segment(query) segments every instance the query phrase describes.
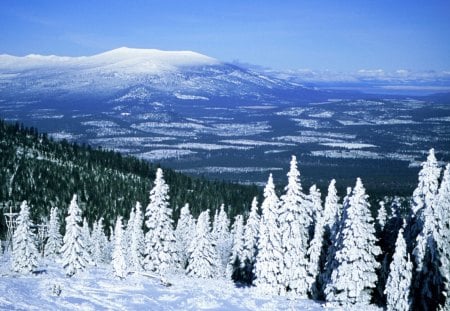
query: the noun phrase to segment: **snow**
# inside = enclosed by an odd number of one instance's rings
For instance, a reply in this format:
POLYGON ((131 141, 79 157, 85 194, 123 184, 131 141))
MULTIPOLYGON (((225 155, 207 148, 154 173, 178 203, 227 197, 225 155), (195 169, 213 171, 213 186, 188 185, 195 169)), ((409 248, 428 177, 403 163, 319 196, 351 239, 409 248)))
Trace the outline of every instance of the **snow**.
MULTIPOLYGON (((316 302, 309 300, 290 300, 286 298, 259 294, 255 288, 239 288, 229 281, 218 279, 201 280, 181 275, 171 275, 167 280, 173 285, 169 287, 162 286, 158 280, 137 274, 131 274, 125 279, 121 280, 114 277, 110 268, 105 266, 97 268, 92 268, 87 272, 83 272, 71 278, 65 276, 63 270, 56 265, 46 262, 42 273, 38 275, 20 276, 16 274, 0 270, 0 309, 17 310, 152 310, 256 310, 341 310, 336 308, 328 308, 316 302), (61 287, 61 292, 59 296, 52 289, 61 287)), ((375 308, 368 308, 364 310, 380 310, 375 308)), ((1 266, 5 266, 2 261, 1 266)))
POLYGON ((191 51, 164 51, 153 49, 136 49, 123 47, 92 56, 70 57, 64 57, 52 55, 48 56, 30 54, 24 57, 19 57, 7 55, 0 55, 0 70, 10 70, 14 72, 34 69, 57 68, 63 68, 75 70, 100 71, 103 72, 119 72, 122 74, 157 74, 174 71, 181 67, 214 65, 220 63, 216 59, 191 51))

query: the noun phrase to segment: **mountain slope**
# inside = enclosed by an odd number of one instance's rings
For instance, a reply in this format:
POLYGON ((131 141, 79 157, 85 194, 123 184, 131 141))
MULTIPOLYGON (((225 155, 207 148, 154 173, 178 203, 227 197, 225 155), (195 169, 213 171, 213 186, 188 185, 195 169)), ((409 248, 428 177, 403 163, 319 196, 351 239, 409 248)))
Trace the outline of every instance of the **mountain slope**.
MULTIPOLYGON (((127 216, 137 200, 146 206, 149 194, 155 174, 156 166, 132 157, 123 157, 119 153, 94 149, 90 147, 67 143, 67 141, 53 142, 44 134, 38 134, 35 128, 22 128, 17 124, 13 125, 0 121, 0 191, 0 202, 11 202, 19 203, 23 200, 28 200, 32 207, 31 211, 35 220, 48 216, 51 207, 59 206, 61 215, 65 214, 71 197, 74 193, 78 194, 81 201, 86 203, 83 207, 83 215, 91 223, 100 217, 105 217, 106 229, 118 215, 127 216)), ((230 207, 228 210, 230 217, 247 210, 253 196, 258 194, 256 187, 242 186, 190 177, 164 169, 165 178, 170 187, 170 202, 176 219, 179 212, 177 208, 189 202, 193 213, 197 215, 206 208, 215 210, 223 203, 230 207)), ((5 229, 3 222, 0 228, 5 229)))

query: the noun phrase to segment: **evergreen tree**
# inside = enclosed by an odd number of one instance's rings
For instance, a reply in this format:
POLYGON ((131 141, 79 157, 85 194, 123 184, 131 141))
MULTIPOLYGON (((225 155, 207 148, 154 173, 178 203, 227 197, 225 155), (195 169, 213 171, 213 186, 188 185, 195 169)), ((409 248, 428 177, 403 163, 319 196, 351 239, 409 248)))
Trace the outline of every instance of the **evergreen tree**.
POLYGON ((439 183, 438 181, 440 176, 441 170, 438 164, 437 160, 435 156, 434 150, 433 148, 429 150, 429 154, 426 161, 422 163, 422 168, 419 174, 419 180, 417 188, 414 190, 412 198, 412 208, 414 215, 422 217, 421 212, 424 208, 431 205, 435 197, 438 190, 439 183))
POLYGON ((233 224, 231 232, 232 240, 232 245, 231 254, 228 267, 231 270, 229 274, 235 280, 239 281, 244 277, 242 277, 244 265, 243 254, 244 256, 244 232, 243 215, 237 215, 233 224))
POLYGON ((135 207, 133 221, 129 221, 129 225, 131 229, 131 236, 129 253, 130 263, 130 269, 133 271, 141 271, 143 268, 143 262, 145 254, 144 252, 145 242, 144 234, 143 229, 143 218, 141 209, 141 205, 138 201, 135 207))
POLYGON ((278 294, 284 294, 286 290, 285 283, 282 277, 281 273, 284 263, 284 257, 280 230, 277 222, 279 215, 279 200, 275 192, 275 187, 273 181, 272 174, 270 174, 268 181, 264 190, 264 200, 261 207, 262 213, 259 230, 258 250, 255 268, 255 284, 262 292, 278 294))
POLYGON ((23 201, 20 207, 20 211, 16 221, 17 221, 17 226, 14 232, 13 237, 12 266, 12 269, 17 272, 24 273, 28 273, 33 271, 37 267, 38 253, 36 246, 36 238, 30 227, 34 226, 30 218, 30 213, 27 201, 23 201))
POLYGON ((309 262, 308 271, 308 277, 307 281, 311 295, 314 299, 321 299, 321 283, 320 274, 323 268, 324 264, 325 249, 324 248, 324 218, 322 214, 320 198, 320 193, 319 189, 314 190, 317 192, 315 196, 319 199, 313 202, 318 205, 315 208, 316 212, 316 216, 314 234, 308 249, 309 262))
POLYGON ((310 216, 304 208, 305 200, 300 181, 300 173, 297 167, 297 160, 293 155, 290 163, 290 169, 288 173, 288 183, 285 189, 285 194, 281 197, 281 201, 278 220, 280 229, 282 248, 284 256, 284 260, 281 273, 282 280, 285 287, 294 292, 297 297, 307 298, 307 283, 304 281, 307 276, 308 261, 307 257, 308 227, 311 222, 310 216))
MULTIPOLYGON (((126 226, 123 223, 124 231, 123 242, 126 247, 125 249, 126 253, 126 254, 130 255, 131 253, 131 243, 132 239, 133 225, 135 218, 135 208, 132 207, 130 211, 129 217, 126 226)), ((131 267, 132 265, 132 257, 130 256, 126 256, 126 263, 127 267, 131 267)))
POLYGON ((187 271, 188 275, 201 278, 212 278, 217 276, 217 268, 220 263, 217 253, 212 241, 209 216, 209 209, 200 214, 197 221, 195 237, 192 241, 189 248, 189 254, 190 254, 188 262, 187 271))
POLYGON ((91 250, 92 249, 91 242, 91 234, 90 230, 89 225, 86 218, 84 216, 83 221, 83 222, 81 230, 82 238, 84 242, 85 247, 90 256, 89 255, 90 259, 92 257, 91 250))
POLYGON ((310 221, 308 227, 308 243, 310 243, 314 235, 315 226, 315 222, 319 219, 323 212, 322 209, 321 199, 321 195, 320 190, 315 186, 317 185, 312 185, 309 190, 309 194, 307 195, 306 202, 306 208, 310 217, 310 221))
POLYGON ((220 262, 218 274, 226 276, 226 270, 229 260, 231 253, 232 242, 231 235, 229 230, 230 222, 224 208, 223 203, 220 207, 220 210, 217 216, 215 225, 213 229, 213 239, 220 262))
POLYGON ((122 217, 119 216, 117 219, 114 232, 114 249, 112 255, 112 264, 114 273, 117 277, 122 279, 126 277, 127 273, 127 269, 125 257, 124 252, 125 254, 125 247, 123 237, 122 217))
POLYGON ((373 218, 370 213, 370 206, 368 202, 364 187, 359 177, 358 178, 350 199, 348 209, 344 215, 344 220, 343 227, 337 242, 340 247, 336 252, 336 256, 337 266, 332 273, 330 282, 325 291, 326 297, 328 301, 341 305, 362 304, 369 304, 371 299, 372 290, 375 288, 377 280, 376 269, 380 266, 375 257, 381 253, 380 248, 375 245, 377 241, 375 235, 375 231, 373 218))
POLYGON ((93 227, 91 239, 91 253, 92 263, 97 266, 102 263, 104 263, 110 258, 108 245, 109 243, 108 239, 106 236, 103 229, 103 218, 101 218, 95 222, 93 227))
POLYGON ((337 221, 340 219, 342 211, 341 212, 342 206, 339 202, 339 198, 337 194, 336 184, 336 180, 332 179, 329 185, 327 197, 326 196, 324 207, 324 224, 326 231, 331 232, 331 230, 337 221))
POLYGON ((384 292, 387 298, 387 311, 409 311, 411 307, 410 290, 412 275, 412 263, 409 254, 407 254, 407 249, 405 240, 403 236, 403 228, 401 228, 398 234, 397 240, 395 245, 396 247, 393 259, 390 265, 390 273, 386 284, 386 288, 384 292))
POLYGON ((257 254, 257 249, 259 237, 259 233, 260 217, 258 211, 258 204, 257 199, 255 196, 252 201, 250 212, 248 217, 244 229, 244 249, 243 258, 245 265, 245 278, 248 283, 252 282, 254 277, 253 272, 257 254))
POLYGON ((146 225, 148 229, 146 237, 146 248, 145 269, 148 271, 156 271, 160 273, 164 273, 173 268, 176 261, 176 255, 174 231, 172 225, 173 220, 171 216, 172 211, 169 205, 169 188, 164 179, 162 170, 158 167, 153 189, 150 192, 150 202, 147 207, 145 215, 147 218, 146 225))
POLYGON ((49 225, 48 230, 48 239, 45 248, 45 256, 49 258, 54 258, 58 256, 61 248, 62 242, 62 236, 60 232, 60 225, 58 217, 58 208, 56 207, 51 208, 49 225))
POLYGON ((388 215, 385 207, 385 203, 384 201, 380 201, 379 203, 380 207, 378 210, 377 218, 377 222, 381 232, 382 231, 383 231, 385 226, 388 219, 388 215))
POLYGON ((66 228, 63 240, 63 245, 60 251, 63 263, 63 266, 68 276, 74 275, 77 271, 81 271, 85 269, 89 261, 89 257, 82 234, 82 229, 80 225, 81 219, 81 212, 77 203, 77 195, 74 195, 68 209, 68 215, 66 218, 66 228))
POLYGON ((434 238, 436 242, 437 250, 440 261, 439 267, 441 276, 444 278, 445 282, 444 296, 446 297, 445 305, 441 306, 443 310, 450 310, 450 164, 447 165, 443 175, 437 198, 435 203, 438 217, 437 227, 434 233, 434 238))
POLYGON ((188 250, 191 243, 195 235, 195 229, 196 227, 195 220, 192 216, 189 209, 189 204, 185 204, 181 210, 180 216, 178 220, 177 226, 175 232, 176 245, 177 253, 178 260, 182 269, 186 268, 188 262, 189 254, 188 250))

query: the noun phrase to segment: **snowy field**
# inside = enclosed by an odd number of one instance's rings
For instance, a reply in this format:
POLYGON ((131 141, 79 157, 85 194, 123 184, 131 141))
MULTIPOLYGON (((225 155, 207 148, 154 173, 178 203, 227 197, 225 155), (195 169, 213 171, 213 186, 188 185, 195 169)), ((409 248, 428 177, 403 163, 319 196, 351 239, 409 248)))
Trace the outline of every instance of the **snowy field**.
MULTIPOLYGON (((8 263, 2 262, 0 270, 0 310, 154 310, 287 310, 345 310, 339 308, 327 307, 319 303, 309 300, 295 300, 284 297, 260 295, 255 288, 239 288, 230 281, 218 279, 214 280, 195 279, 185 276, 172 276, 167 279, 171 286, 162 285, 159 280, 141 275, 129 275, 126 279, 122 280, 115 278, 110 267, 92 268, 87 272, 82 272, 70 278, 65 276, 64 271, 59 267, 53 264, 45 267, 41 266, 42 273, 35 275, 21 275, 9 271, 8 263), (57 294, 59 287, 61 292, 57 294)), ((365 306, 364 310, 379 310, 365 306)))

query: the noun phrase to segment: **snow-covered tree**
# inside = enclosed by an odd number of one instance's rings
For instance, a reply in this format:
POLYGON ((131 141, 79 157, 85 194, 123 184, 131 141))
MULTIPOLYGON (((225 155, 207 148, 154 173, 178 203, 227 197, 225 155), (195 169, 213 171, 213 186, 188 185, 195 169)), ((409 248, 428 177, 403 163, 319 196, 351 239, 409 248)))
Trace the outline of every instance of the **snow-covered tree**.
MULTIPOLYGON (((130 211, 129 217, 126 226, 123 222, 122 224, 124 228, 124 232, 123 241, 125 248, 127 254, 131 254, 131 244, 132 236, 133 226, 135 215, 135 208, 132 207, 130 211)), ((132 260, 131 256, 126 256, 126 264, 129 268, 132 264, 132 260)))
POLYGON ((248 262, 252 267, 256 259, 257 249, 257 244, 259 235, 259 231, 260 217, 258 211, 258 202, 255 196, 252 201, 250 212, 245 225, 244 230, 244 247, 243 260, 248 262))
POLYGON ((108 244, 109 244, 108 238, 106 236, 103 229, 103 218, 101 218, 94 223, 91 238, 91 252, 90 250, 91 255, 92 263, 97 266, 102 263, 105 263, 110 257, 108 244))
POLYGON ((239 273, 244 267, 244 262, 243 258, 244 248, 244 232, 243 215, 237 215, 233 224, 231 232, 232 242, 232 246, 230 260, 227 268, 229 276, 233 276, 233 279, 240 279, 236 274, 241 274, 239 273))
POLYGON ((315 226, 315 222, 320 218, 323 212, 322 208, 321 197, 320 189, 318 189, 316 185, 312 185, 309 190, 309 194, 306 197, 306 203, 305 205, 311 220, 308 227, 308 242, 310 243, 311 239, 313 238, 315 226))
POLYGON ((281 198, 280 207, 277 212, 279 215, 278 220, 282 246, 283 258, 283 264, 280 271, 283 285, 291 290, 298 297, 306 298, 308 287, 306 282, 308 263, 307 255, 308 233, 308 228, 311 222, 311 218, 304 206, 305 206, 305 196, 302 191, 300 180, 300 173, 297 167, 297 160, 293 155, 290 164, 290 169, 288 173, 288 183, 285 189, 285 193, 281 198))
POLYGON ((145 238, 146 248, 145 269, 149 271, 156 271, 160 273, 164 273, 173 268, 176 261, 176 252, 174 230, 172 225, 173 221, 171 216, 172 210, 169 205, 169 195, 168 197, 169 188, 164 179, 162 170, 158 168, 156 173, 156 177, 154 182, 154 186, 150 192, 150 202, 147 206, 145 216, 147 217, 146 224, 148 231, 145 238))
POLYGON ((84 216, 83 220, 81 232, 85 247, 91 258, 91 232, 86 218, 84 216))
POLYGON ((255 284, 262 292, 278 294, 284 294, 286 290, 286 286, 281 274, 284 264, 284 257, 280 230, 278 225, 279 209, 280 203, 275 191, 272 174, 270 174, 268 181, 264 190, 264 200, 261 207, 262 211, 259 231, 258 250, 255 268, 255 284))
POLYGON ((320 200, 320 193, 318 189, 317 189, 319 201, 315 200, 315 203, 319 205, 316 208, 316 216, 314 234, 308 249, 309 262, 308 271, 308 276, 307 280, 309 288, 311 295, 314 299, 319 299, 321 295, 321 283, 320 274, 324 264, 324 251, 325 253, 324 244, 324 218, 322 214, 320 200))
POLYGON ((429 154, 426 161, 422 163, 422 168, 419 174, 418 180, 419 179, 417 188, 414 190, 412 198, 412 207, 414 215, 422 217, 420 211, 426 207, 431 205, 436 196, 438 190, 439 184, 439 179, 441 171, 434 153, 434 149, 433 148, 429 150, 429 154))
POLYGON ((231 235, 229 230, 230 222, 224 208, 224 204, 220 205, 220 210, 217 216, 215 226, 213 229, 213 238, 217 253, 219 257, 220 261, 219 271, 219 275, 226 275, 226 270, 229 260, 231 254, 232 240, 231 235))
POLYGON ((180 214, 175 232, 176 245, 178 260, 180 265, 182 269, 186 268, 188 262, 189 254, 188 250, 191 243, 195 235, 195 220, 190 213, 189 204, 186 203, 181 209, 180 214))
POLYGON ((116 221, 114 233, 114 247, 112 255, 112 263, 114 275, 120 278, 125 278, 127 274, 127 269, 125 257, 124 236, 123 231, 122 218, 123 217, 119 216, 116 221))
POLYGON ((23 201, 20 207, 20 211, 16 221, 17 221, 17 226, 14 232, 13 237, 12 266, 12 269, 17 272, 24 273, 28 273, 34 270, 37 266, 38 252, 36 246, 36 238, 30 227, 34 226, 30 218, 30 213, 27 201, 23 201))
POLYGON ((201 278, 212 278, 217 276, 217 268, 220 264, 219 259, 214 246, 211 234, 209 215, 209 210, 206 210, 199 215, 197 222, 195 236, 190 245, 189 250, 190 257, 189 255, 187 270, 188 275, 201 278))
POLYGON ((435 203, 438 220, 436 230, 433 232, 436 243, 438 255, 440 262, 439 266, 441 275, 445 281, 445 295, 446 299, 445 304, 442 308, 442 310, 450 310, 450 164, 447 164, 443 176, 437 197, 435 203))
POLYGON ((60 225, 58 215, 58 207, 52 207, 50 213, 50 217, 48 231, 48 238, 47 242, 45 246, 45 256, 49 258, 53 258, 57 257, 61 248, 62 242, 62 236, 60 232, 60 225))
POLYGON ((332 179, 329 185, 327 197, 325 199, 324 210, 323 214, 324 218, 324 225, 327 231, 331 232, 331 230, 337 221, 340 219, 342 211, 342 206, 339 202, 339 198, 337 194, 336 184, 336 180, 332 179))
POLYGON ((395 252, 393 256, 393 259, 390 265, 390 272, 387 280, 386 287, 384 292, 387 298, 387 311, 409 311, 411 307, 410 290, 412 275, 412 263, 409 254, 407 254, 407 248, 403 233, 404 229, 402 227, 399 232, 395 246, 395 252))
POLYGON ((379 204, 380 206, 378 210, 377 219, 378 224, 381 231, 385 229, 384 228, 388 219, 388 215, 385 207, 385 203, 384 201, 380 201, 379 204))
POLYGON ((63 245, 60 252, 62 259, 64 268, 68 276, 72 276, 78 271, 83 271, 90 261, 88 252, 85 245, 85 241, 83 241, 81 222, 81 211, 77 203, 77 195, 74 195, 68 209, 68 215, 66 218, 66 228, 63 240, 63 245))
POLYGON ((145 245, 145 241, 143 229, 143 217, 141 208, 141 204, 137 201, 134 211, 133 221, 130 220, 128 225, 131 229, 131 233, 129 249, 130 269, 132 271, 141 271, 143 268, 143 261, 145 256, 144 249, 145 245))
POLYGON ((363 304, 369 304, 371 299, 372 292, 376 285, 377 279, 376 269, 380 266, 375 257, 381 253, 381 249, 376 244, 377 240, 375 236, 374 220, 370 212, 370 206, 368 202, 364 187, 359 177, 350 197, 348 210, 345 211, 343 227, 338 238, 337 244, 341 247, 337 249, 335 257, 337 264, 331 275, 331 281, 326 287, 325 292, 327 301, 340 305, 363 304))

